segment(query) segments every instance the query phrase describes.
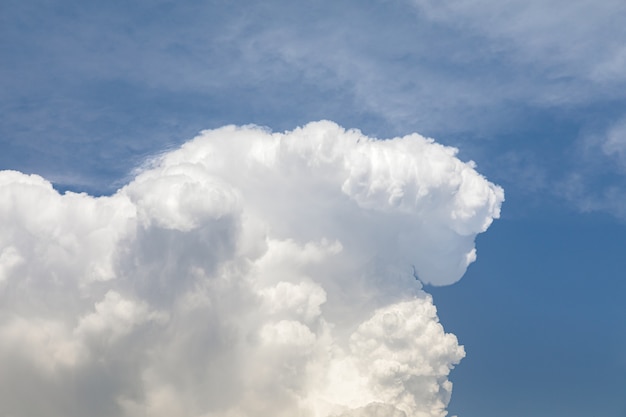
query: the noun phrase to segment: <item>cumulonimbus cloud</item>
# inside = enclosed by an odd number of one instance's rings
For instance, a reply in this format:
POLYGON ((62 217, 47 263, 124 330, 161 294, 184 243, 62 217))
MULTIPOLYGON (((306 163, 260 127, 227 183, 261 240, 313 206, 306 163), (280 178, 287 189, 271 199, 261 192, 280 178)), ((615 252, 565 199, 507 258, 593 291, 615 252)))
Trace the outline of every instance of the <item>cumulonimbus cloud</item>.
POLYGON ((457 281, 475 258, 474 240, 498 215, 504 192, 478 174, 473 165, 456 159, 456 150, 416 135, 379 141, 323 120, 280 135, 257 127, 228 127, 204 132, 178 149, 162 155, 143 168, 130 183, 111 196, 97 197, 70 192, 60 195, 44 178, 8 170, 0 174, 0 414, 18 416, 180 416, 225 417, 271 416, 352 417, 445 417, 452 386, 447 375, 465 354, 454 335, 445 333, 438 321, 435 307, 415 276, 424 282, 442 286, 457 281))

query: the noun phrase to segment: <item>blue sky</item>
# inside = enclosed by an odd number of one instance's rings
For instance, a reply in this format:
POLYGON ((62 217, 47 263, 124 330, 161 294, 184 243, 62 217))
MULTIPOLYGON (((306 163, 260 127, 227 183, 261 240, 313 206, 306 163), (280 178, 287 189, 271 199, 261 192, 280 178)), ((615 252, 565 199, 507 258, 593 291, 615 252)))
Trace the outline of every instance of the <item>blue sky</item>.
POLYGON ((506 190, 501 218, 477 240, 478 258, 460 282, 446 287, 426 287, 433 296, 443 325, 463 343, 468 355, 451 374, 454 388, 449 414, 470 417, 512 416, 626 416, 626 308, 623 301, 626 258, 626 3, 618 0, 590 1, 399 0, 361 1, 128 1, 4 1, 0 8, 0 168, 42 175, 61 189, 108 195, 128 182, 135 168, 148 158, 178 146, 201 131, 229 124, 266 126, 275 131, 290 130, 314 120, 328 119, 373 137, 390 138, 415 132, 460 149, 459 158, 477 162, 479 172, 506 190))

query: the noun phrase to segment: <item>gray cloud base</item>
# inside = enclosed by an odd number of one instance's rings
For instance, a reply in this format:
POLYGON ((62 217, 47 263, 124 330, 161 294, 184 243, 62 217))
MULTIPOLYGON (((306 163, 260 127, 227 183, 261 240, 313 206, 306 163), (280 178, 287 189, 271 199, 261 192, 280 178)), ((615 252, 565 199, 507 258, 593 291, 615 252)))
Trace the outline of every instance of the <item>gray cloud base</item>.
POLYGON ((208 132, 146 164, 130 183, 113 195, 99 198, 68 192, 60 196, 44 178, 12 171, 0 171, 0 414, 19 416, 192 416, 215 417, 273 416, 352 417, 383 416, 404 417, 445 416, 452 388, 447 375, 465 354, 454 335, 443 332, 430 296, 423 291, 413 272, 424 282, 442 286, 457 281, 475 258, 474 239, 498 217, 504 191, 481 177, 471 164, 456 159, 456 150, 416 135, 378 141, 324 120, 280 135, 257 127, 226 127, 208 132))

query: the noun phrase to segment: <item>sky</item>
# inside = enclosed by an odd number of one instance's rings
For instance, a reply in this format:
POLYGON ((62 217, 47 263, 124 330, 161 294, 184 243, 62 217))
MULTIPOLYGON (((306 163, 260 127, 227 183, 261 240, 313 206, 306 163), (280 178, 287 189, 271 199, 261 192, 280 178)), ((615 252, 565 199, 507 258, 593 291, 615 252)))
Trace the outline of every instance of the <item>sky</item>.
POLYGON ((619 1, 423 0, 333 1, 96 1, 4 0, 0 6, 0 245, 0 413, 13 416, 52 415, 178 415, 228 417, 260 415, 438 417, 545 416, 549 415, 626 417, 626 308, 623 303, 626 249, 626 3, 619 1))

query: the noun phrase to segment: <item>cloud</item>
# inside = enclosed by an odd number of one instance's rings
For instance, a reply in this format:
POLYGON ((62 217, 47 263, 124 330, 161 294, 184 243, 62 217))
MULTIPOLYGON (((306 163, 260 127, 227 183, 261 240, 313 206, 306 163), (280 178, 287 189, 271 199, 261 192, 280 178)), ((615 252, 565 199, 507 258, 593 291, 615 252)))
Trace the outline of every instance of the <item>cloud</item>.
POLYGON ((612 124, 606 132, 602 140, 601 147, 602 151, 608 156, 616 159, 619 164, 619 168, 624 172, 626 172, 626 117, 624 117, 612 124))
POLYGON ((585 0, 544 2, 538 1, 509 1, 505 3, 488 0, 437 1, 425 0, 410 0, 428 19, 447 24, 483 37, 488 43, 493 52, 505 52, 512 61, 541 67, 541 71, 555 82, 559 78, 576 78, 579 84, 588 81, 595 83, 622 83, 626 80, 623 73, 624 57, 623 41, 626 31, 620 23, 626 13, 626 9, 622 2, 610 0, 597 5, 585 0))
MULTIPOLYGON (((122 9, 111 5, 70 2, 63 11, 42 1, 8 3, 1 25, 6 56, 0 63, 3 96, 0 105, 0 140, 4 150, 0 159, 2 167, 37 173, 69 189, 114 190, 111 178, 119 178, 147 154, 172 144, 172 138, 186 137, 202 127, 247 121, 284 128, 312 119, 332 117, 349 126, 360 126, 369 133, 386 137, 418 129, 451 144, 463 142, 463 150, 476 159, 484 152, 481 164, 491 163, 493 150, 518 151, 520 147, 533 147, 537 140, 512 140, 509 136, 549 135, 546 123, 568 127, 555 133, 560 135, 611 117, 610 112, 589 116, 599 108, 624 101, 625 11, 622 1, 610 0, 597 4, 582 0, 563 2, 467 0, 455 1, 374 1, 366 9, 358 2, 298 5, 280 1, 234 5, 228 2, 172 6, 168 2, 140 1, 122 9), (88 157, 96 151, 101 156, 93 161, 88 157)), ((541 161, 545 149, 533 158, 541 161)), ((546 163, 542 170, 557 170, 546 163)))
POLYGON ((0 171, 0 415, 101 416, 167 416, 238 417, 263 415, 327 417, 410 416, 445 416, 452 388, 448 373, 465 355, 455 336, 444 332, 431 298, 414 278, 414 271, 422 281, 440 286, 456 282, 475 258, 474 240, 498 215, 504 192, 475 172, 474 164, 458 161, 455 150, 416 135, 379 141, 323 120, 280 135, 254 126, 213 129, 148 163, 132 181, 111 196, 96 197, 70 192, 60 195, 44 178, 12 171, 0 171))
POLYGON ((601 125, 582 135, 576 143, 575 150, 578 163, 575 171, 568 174, 556 183, 556 190, 579 209, 584 212, 606 212, 622 220, 626 219, 624 188, 626 184, 624 176, 626 172, 626 117, 621 117, 603 126, 601 125))

